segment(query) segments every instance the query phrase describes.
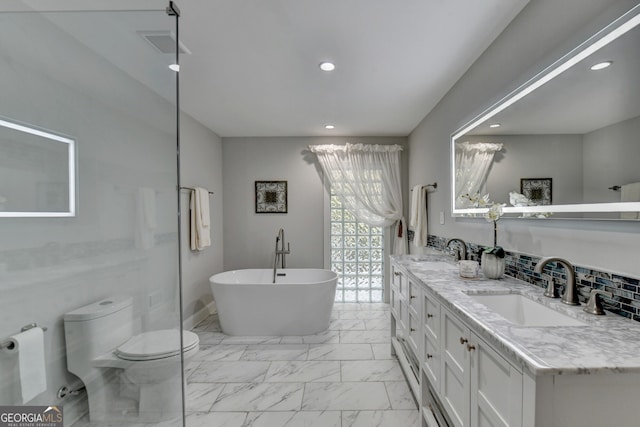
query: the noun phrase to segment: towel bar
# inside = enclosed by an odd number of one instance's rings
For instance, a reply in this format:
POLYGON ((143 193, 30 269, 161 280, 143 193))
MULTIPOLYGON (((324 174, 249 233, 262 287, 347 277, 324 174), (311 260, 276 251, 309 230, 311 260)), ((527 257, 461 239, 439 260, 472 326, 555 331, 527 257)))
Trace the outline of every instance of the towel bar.
MULTIPOLYGON (((190 187, 180 186, 180 189, 183 190, 189 190, 191 191, 196 190, 194 188, 190 187)), ((210 194, 214 194, 215 193, 211 191, 207 192, 210 194)))

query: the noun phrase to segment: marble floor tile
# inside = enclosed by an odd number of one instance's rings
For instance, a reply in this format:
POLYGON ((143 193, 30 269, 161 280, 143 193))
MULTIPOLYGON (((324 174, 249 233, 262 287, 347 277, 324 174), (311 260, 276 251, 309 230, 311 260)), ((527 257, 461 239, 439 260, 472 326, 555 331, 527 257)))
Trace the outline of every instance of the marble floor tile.
POLYGON ((380 360, 395 359, 395 357, 391 355, 391 346, 390 342, 383 344, 371 344, 372 349, 375 359, 380 360))
POLYGON ((360 310, 366 310, 385 311, 390 311, 390 305, 386 303, 359 303, 360 307, 360 310))
POLYGON ((186 412, 207 412, 211 407, 225 385, 221 383, 189 383, 186 388, 185 403, 186 412))
POLYGON ((278 336, 233 336, 225 335, 221 342, 223 344, 241 344, 251 345, 260 344, 279 344, 282 338, 278 336))
POLYGON ((244 427, 341 427, 341 411, 303 411, 301 412, 250 412, 245 421, 244 427))
POLYGON ((195 412, 187 414, 186 419, 186 426, 189 427, 242 427, 247 416, 247 412, 195 412))
POLYGON ((392 409, 401 410, 418 409, 417 404, 405 379, 401 381, 385 381, 385 385, 392 409))
POLYGON ((284 361, 282 362, 272 362, 270 367, 265 377, 264 382, 338 382, 341 380, 340 367, 340 361, 284 361))
POLYGON ((418 410, 403 410, 399 411, 392 410, 388 411, 342 411, 342 427, 421 427, 421 421, 418 410))
POLYGON ((341 330, 365 330, 366 328, 365 321, 360 319, 335 319, 330 322, 328 329, 332 331, 341 330))
POLYGON ((309 344, 332 343, 339 343, 339 331, 331 330, 327 330, 320 333, 313 335, 308 335, 302 337, 304 343, 309 344))
POLYGON ((246 349, 247 345, 229 345, 219 344, 211 346, 205 345, 201 346, 199 352, 194 356, 193 360, 204 361, 235 361, 240 360, 240 358, 246 349))
POLYGON ((333 306, 333 310, 336 311, 351 310, 349 311, 358 310, 362 310, 362 304, 360 303, 345 303, 335 302, 333 306))
POLYGON ((304 388, 304 383, 231 383, 226 385, 211 408, 211 411, 248 411, 252 412, 261 411, 300 411, 304 388))
POLYGON ((308 360, 369 360, 373 359, 373 354, 370 345, 366 344, 311 344, 309 349, 308 360))
POLYGON ((390 409, 390 404, 383 382, 378 382, 324 383, 323 382, 305 384, 304 397, 302 403, 302 410, 381 410, 390 409))
POLYGON ((240 382, 244 383, 249 382, 261 382, 263 379, 270 365, 269 361, 216 361, 212 362, 202 362, 198 368, 194 370, 188 379, 188 383, 221 383, 240 382))
POLYGON ((390 319, 378 318, 380 319, 368 319, 364 321, 367 330, 383 330, 390 331, 390 319))
POLYGON ((221 332, 200 331, 195 332, 199 338, 199 345, 211 345, 218 344, 224 339, 229 337, 221 332))
POLYGON ((404 377, 399 362, 395 360, 365 360, 361 361, 341 361, 341 367, 342 381, 346 382, 351 381, 403 381, 404 377))
POLYGON ((308 352, 309 346, 305 344, 273 344, 271 345, 249 345, 241 357, 241 360, 246 361, 253 361, 260 360, 264 361, 277 360, 306 360, 308 352))
POLYGON ((362 320, 377 319, 389 319, 390 315, 388 311, 378 310, 362 310, 360 311, 340 311, 339 313, 340 319, 358 319, 362 320))
POLYGON ((356 343, 379 344, 390 343, 390 334, 389 330, 367 330, 363 331, 340 331, 340 344, 356 343))

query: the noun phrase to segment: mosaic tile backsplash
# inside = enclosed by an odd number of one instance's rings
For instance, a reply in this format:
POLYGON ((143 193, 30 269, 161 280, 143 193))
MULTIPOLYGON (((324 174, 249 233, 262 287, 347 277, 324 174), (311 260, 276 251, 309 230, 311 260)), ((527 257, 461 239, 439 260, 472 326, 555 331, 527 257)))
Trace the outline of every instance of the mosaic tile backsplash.
MULTIPOLYGON (((592 289, 604 290, 613 293, 613 298, 602 297, 603 306, 607 311, 640 322, 640 279, 621 275, 615 273, 574 266, 577 285, 580 302, 585 304, 592 289)), ((510 251, 506 251, 506 265, 505 274, 542 288, 546 288, 546 279, 541 275, 532 271, 541 257, 533 256, 510 251)), ((545 267, 544 274, 553 277, 558 287, 558 294, 562 295, 566 282, 565 268, 554 263, 550 263, 545 267)), ((467 243, 468 259, 480 261, 481 251, 484 246, 471 243, 467 243)), ((446 238, 433 235, 429 235, 427 245, 438 249, 445 250, 446 238)))

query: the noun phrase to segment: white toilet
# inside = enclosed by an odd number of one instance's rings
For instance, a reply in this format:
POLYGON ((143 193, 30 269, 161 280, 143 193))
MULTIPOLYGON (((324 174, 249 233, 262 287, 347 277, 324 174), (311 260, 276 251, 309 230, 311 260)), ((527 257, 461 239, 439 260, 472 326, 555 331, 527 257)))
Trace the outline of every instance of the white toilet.
POLYGON ((199 337, 190 331, 182 331, 182 350, 180 346, 180 331, 172 329, 150 331, 134 335, 133 301, 131 297, 113 297, 80 308, 64 315, 64 321, 67 355, 67 369, 82 380, 86 388, 89 404, 90 421, 135 420, 143 422, 153 422, 182 415, 182 366, 180 354, 184 352, 184 362, 188 361, 199 350, 199 337))

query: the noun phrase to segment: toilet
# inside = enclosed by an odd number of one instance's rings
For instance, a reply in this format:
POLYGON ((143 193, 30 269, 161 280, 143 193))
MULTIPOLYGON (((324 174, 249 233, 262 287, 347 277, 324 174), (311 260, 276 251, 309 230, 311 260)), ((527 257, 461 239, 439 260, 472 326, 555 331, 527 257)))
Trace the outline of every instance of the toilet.
POLYGON ((104 421, 135 420, 141 422, 155 422, 179 416, 182 411, 182 367, 181 354, 183 354, 185 363, 199 351, 199 337, 190 331, 182 331, 182 349, 180 345, 180 331, 176 329, 155 330, 136 334, 134 325, 133 302, 132 297, 111 297, 64 314, 64 322, 67 356, 67 369, 81 379, 87 391, 90 421, 104 421))

